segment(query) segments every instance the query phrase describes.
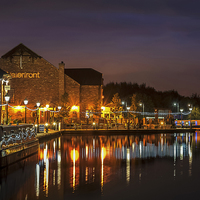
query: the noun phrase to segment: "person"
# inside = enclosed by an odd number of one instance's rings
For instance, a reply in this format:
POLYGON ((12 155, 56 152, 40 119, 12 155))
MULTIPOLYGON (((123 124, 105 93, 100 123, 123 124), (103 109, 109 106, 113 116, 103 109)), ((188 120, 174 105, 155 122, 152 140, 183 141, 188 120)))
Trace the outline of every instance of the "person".
POLYGON ((46 133, 48 133, 48 126, 46 126, 46 133))

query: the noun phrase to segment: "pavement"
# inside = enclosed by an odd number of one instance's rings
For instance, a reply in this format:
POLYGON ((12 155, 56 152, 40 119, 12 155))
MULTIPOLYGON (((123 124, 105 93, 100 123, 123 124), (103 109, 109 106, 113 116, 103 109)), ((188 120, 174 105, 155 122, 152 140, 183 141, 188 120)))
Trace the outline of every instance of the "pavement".
POLYGON ((43 138, 55 137, 56 136, 61 134, 61 131, 55 130, 57 131, 53 130, 49 129, 51 130, 48 130, 47 134, 46 132, 41 132, 37 133, 37 137, 39 140, 43 138))

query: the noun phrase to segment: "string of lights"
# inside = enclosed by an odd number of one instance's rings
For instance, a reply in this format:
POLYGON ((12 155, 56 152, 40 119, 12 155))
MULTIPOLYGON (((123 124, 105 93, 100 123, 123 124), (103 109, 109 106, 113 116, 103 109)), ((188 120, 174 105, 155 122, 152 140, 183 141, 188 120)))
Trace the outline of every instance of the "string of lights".
MULTIPOLYGON (((148 116, 157 115, 182 115, 180 114, 184 115, 188 115, 191 114, 191 111, 185 112, 180 113, 182 112, 167 113, 163 113, 159 112, 160 113, 150 112, 146 112, 132 111, 128 110, 130 111, 113 111, 109 113, 117 114, 126 113, 135 114, 139 114, 148 116)), ((92 114, 102 114, 102 112, 91 112, 85 111, 87 112, 79 112, 81 113, 85 113, 89 115, 92 114)), ((56 113, 60 112, 61 110, 56 111, 52 110, 47 110, 47 109, 44 111, 50 111, 48 112, 56 113)), ((9 108, 10 107, 14 109, 19 109, 19 106, 12 106, 8 104, 9 108)), ((31 111, 35 111, 39 110, 39 108, 33 109, 26 107, 27 109, 31 111)), ((7 104, 0 104, 0 106, 6 106, 7 104)), ((63 112, 69 112, 67 111, 61 111, 63 112)))

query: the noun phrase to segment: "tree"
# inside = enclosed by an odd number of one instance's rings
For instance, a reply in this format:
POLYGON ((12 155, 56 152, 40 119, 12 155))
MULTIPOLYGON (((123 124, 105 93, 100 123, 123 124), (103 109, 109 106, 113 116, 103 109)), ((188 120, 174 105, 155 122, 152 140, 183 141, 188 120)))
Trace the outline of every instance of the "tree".
MULTIPOLYGON (((139 107, 137 96, 136 94, 133 94, 131 98, 131 104, 130 111, 138 111, 138 105, 139 107)), ((132 113, 130 112, 132 116, 133 114, 134 118, 137 117, 138 114, 136 113, 132 113)))
POLYGON ((110 104, 112 112, 114 112, 115 118, 121 114, 120 111, 124 110, 123 109, 122 105, 121 104, 121 100, 118 93, 114 94, 114 95, 110 104))
POLYGON ((92 107, 92 111, 93 111, 95 115, 100 116, 101 116, 101 104, 100 100, 98 100, 96 99, 93 104, 92 107))
MULTIPOLYGON (((154 112, 154 105, 152 101, 151 97, 145 94, 139 93, 135 94, 133 94, 131 98, 131 105, 130 110, 132 111, 136 111, 141 112, 143 111, 142 106, 140 106, 141 103, 144 104, 145 108, 145 112, 154 112)), ((139 115, 137 113, 133 113, 131 114, 135 117, 139 115)))
POLYGON ((65 119, 66 118, 69 116, 69 111, 70 113, 71 107, 69 101, 69 97, 68 93, 65 92, 62 96, 61 99, 61 108, 60 113, 59 111, 56 117, 63 118, 65 119))
POLYGON ((192 112, 191 110, 191 114, 188 115, 188 119, 197 120, 199 120, 200 118, 200 108, 198 107, 193 107, 192 112))

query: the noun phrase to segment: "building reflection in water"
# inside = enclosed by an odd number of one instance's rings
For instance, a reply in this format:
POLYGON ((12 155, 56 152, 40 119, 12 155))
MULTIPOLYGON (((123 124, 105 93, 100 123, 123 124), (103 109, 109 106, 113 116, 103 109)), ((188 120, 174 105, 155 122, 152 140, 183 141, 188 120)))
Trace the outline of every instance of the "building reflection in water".
POLYGON ((126 177, 127 185, 129 183, 130 179, 130 150, 131 149, 127 148, 127 153, 126 166, 126 177))
MULTIPOLYGON (((183 162, 186 157, 188 157, 189 163, 189 176, 192 176, 193 134, 188 133, 184 134, 174 134, 159 134, 155 135, 125 136, 63 136, 40 145, 39 154, 39 162, 36 166, 36 187, 35 189, 37 198, 41 193, 40 182, 43 178, 43 189, 47 197, 50 191, 49 187, 57 187, 57 189, 74 193, 78 190, 80 191, 85 189, 89 185, 96 188, 99 184, 100 186, 101 195, 103 193, 105 185, 112 180, 116 179, 115 173, 119 173, 129 186, 132 179, 137 172, 138 182, 141 182, 143 176, 141 168, 135 173, 135 164, 136 160, 140 165, 140 160, 162 158, 171 158, 173 161, 173 173, 172 175, 175 179, 177 175, 177 169, 179 169, 179 175, 181 175, 183 169, 176 166, 178 161, 182 164, 179 165, 183 167, 183 162)), ((195 138, 195 146, 198 135, 194 134, 195 138)))
POLYGON ((103 146, 101 149, 101 193, 103 194, 104 179, 104 160, 106 156, 106 150, 103 146))
POLYGON ((35 175, 36 179, 36 185, 35 183, 36 186, 36 190, 35 188, 36 192, 36 197, 39 197, 40 187, 39 189, 40 183, 40 168, 39 164, 36 164, 36 177, 35 175))
POLYGON ((46 148, 44 150, 44 178, 43 191, 47 192, 46 193, 46 197, 48 197, 48 193, 49 181, 49 166, 48 151, 48 146, 46 143, 46 148))
POLYGON ((57 181, 58 189, 60 189, 61 185, 61 150, 58 150, 57 153, 57 181))

